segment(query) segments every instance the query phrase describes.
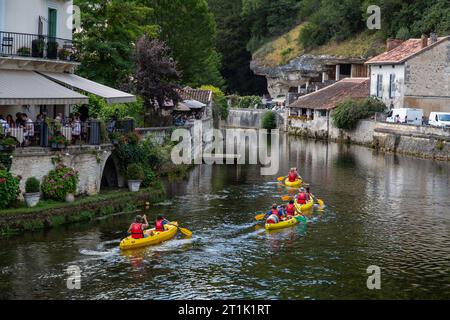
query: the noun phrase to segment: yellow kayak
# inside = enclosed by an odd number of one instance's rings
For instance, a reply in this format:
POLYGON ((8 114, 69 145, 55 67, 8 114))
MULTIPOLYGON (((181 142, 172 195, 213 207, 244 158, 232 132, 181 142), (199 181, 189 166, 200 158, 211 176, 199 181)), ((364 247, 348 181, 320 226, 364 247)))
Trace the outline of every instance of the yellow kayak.
POLYGON ((297 188, 301 187, 301 186, 303 182, 301 179, 297 179, 295 182, 290 182, 289 179, 286 179, 285 181, 285 185, 288 187, 297 188))
POLYGON ((280 222, 276 224, 265 224, 266 231, 267 230, 276 230, 291 227, 296 225, 300 222, 294 217, 290 219, 285 221, 280 222))
POLYGON ((314 206, 314 199, 312 196, 308 203, 302 205, 297 202, 297 199, 295 199, 295 205, 297 212, 305 212, 311 210, 314 206))
POLYGON ((134 239, 130 236, 122 240, 120 244, 120 250, 128 250, 140 248, 148 246, 156 245, 174 238, 177 232, 178 228, 177 229, 178 223, 176 222, 172 222, 170 223, 177 226, 165 225, 166 231, 162 232, 155 232, 154 229, 148 230, 143 233, 150 234, 150 230, 154 232, 154 235, 146 238, 140 239, 134 239))

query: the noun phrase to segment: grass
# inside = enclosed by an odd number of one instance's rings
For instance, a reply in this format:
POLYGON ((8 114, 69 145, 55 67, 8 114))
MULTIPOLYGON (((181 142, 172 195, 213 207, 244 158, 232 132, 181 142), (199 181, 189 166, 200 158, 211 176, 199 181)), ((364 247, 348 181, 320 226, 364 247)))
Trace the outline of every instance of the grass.
POLYGON ((78 198, 74 203, 64 203, 45 200, 40 202, 39 205, 33 208, 27 208, 24 204, 20 204, 17 208, 0 211, 0 234, 9 234, 14 233, 20 230, 32 231, 47 228, 54 228, 62 225, 92 220, 96 217, 104 217, 119 212, 131 212, 143 207, 145 202, 158 202, 164 200, 165 195, 164 190, 161 185, 155 185, 153 188, 143 189, 139 192, 133 193, 120 190, 107 192, 94 196, 78 198))
POLYGON ((273 67, 277 67, 288 63, 295 58, 303 54, 324 55, 328 55, 344 57, 353 57, 357 58, 361 57, 365 58, 379 54, 385 51, 385 42, 380 37, 379 33, 375 33, 367 31, 359 34, 352 38, 341 42, 337 42, 333 40, 324 45, 309 51, 305 51, 301 46, 298 40, 303 24, 299 24, 290 31, 283 35, 268 42, 258 49, 253 55, 253 59, 259 66, 273 67))

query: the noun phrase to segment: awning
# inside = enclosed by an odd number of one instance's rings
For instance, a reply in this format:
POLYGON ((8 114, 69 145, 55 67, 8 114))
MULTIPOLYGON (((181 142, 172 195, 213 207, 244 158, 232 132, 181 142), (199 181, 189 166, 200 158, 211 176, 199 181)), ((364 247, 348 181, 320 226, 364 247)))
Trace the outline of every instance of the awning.
POLYGON ((207 105, 196 100, 184 100, 183 103, 189 107, 191 109, 201 109, 205 107, 207 105))
POLYGON ((61 84, 87 92, 101 97, 105 99, 109 104, 120 103, 124 103, 135 102, 136 98, 135 96, 112 88, 95 82, 81 77, 74 74, 63 73, 39 72, 50 79, 55 81, 61 84))
POLYGON ((179 102, 175 108, 175 111, 183 111, 187 112, 191 111, 191 108, 190 108, 185 104, 183 102, 179 102))
POLYGON ((88 98, 83 95, 66 88, 32 71, 6 70, 0 70, 0 105, 54 105, 77 104, 88 104, 88 98))

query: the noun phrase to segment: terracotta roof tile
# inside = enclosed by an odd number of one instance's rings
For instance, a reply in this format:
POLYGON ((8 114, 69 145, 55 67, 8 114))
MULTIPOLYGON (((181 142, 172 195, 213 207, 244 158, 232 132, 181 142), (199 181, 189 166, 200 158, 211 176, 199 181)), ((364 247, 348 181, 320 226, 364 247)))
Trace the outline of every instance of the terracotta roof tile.
POLYGON ((366 62, 366 64, 395 64, 402 63, 414 56, 446 40, 450 39, 450 37, 440 37, 436 43, 432 44, 430 43, 430 39, 428 39, 428 47, 422 48, 422 39, 411 39, 407 40, 400 45, 389 51, 381 54, 373 58, 366 62))
POLYGON ((206 104, 210 103, 212 98, 212 91, 208 90, 204 90, 187 88, 185 88, 177 90, 182 100, 195 100, 203 103, 206 104))
POLYGON ((291 108, 302 108, 324 110, 329 110, 335 108, 340 103, 349 98, 358 99, 369 97, 370 93, 370 78, 346 78, 331 85, 315 92, 302 96, 288 107, 291 108))

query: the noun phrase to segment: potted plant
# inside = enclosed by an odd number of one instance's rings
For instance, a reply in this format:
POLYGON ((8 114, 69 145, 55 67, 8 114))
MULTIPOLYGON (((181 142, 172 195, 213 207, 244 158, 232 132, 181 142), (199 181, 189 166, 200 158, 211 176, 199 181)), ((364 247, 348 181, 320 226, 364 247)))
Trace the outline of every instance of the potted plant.
POLYGON ((34 207, 39 203, 40 199, 40 181, 34 177, 31 177, 26 180, 24 197, 27 207, 30 208, 34 207))
POLYGON ((69 142, 66 137, 61 134, 56 134, 58 135, 52 136, 48 139, 50 143, 52 148, 55 149, 65 149, 69 144, 69 142))
POLYGON ((3 139, 0 144, 3 146, 2 151, 13 151, 16 147, 18 143, 18 141, 13 137, 7 137, 3 139))
POLYGON ((71 52, 68 50, 64 48, 58 51, 58 56, 60 60, 66 60, 64 61, 70 60, 69 57, 70 59, 71 52))
POLYGON ((19 56, 30 56, 31 52, 30 48, 26 47, 22 47, 18 49, 17 52, 19 56))
POLYGON ((138 164, 132 164, 127 167, 127 175, 129 190, 132 192, 138 192, 142 183, 144 179, 144 172, 142 167, 138 164))
POLYGON ((47 44, 47 57, 50 59, 56 59, 58 55, 58 48, 59 46, 58 42, 54 41, 49 41, 47 44))
POLYGON ((39 38, 32 41, 32 57, 39 58, 43 58, 44 54, 44 48, 45 44, 43 39, 39 38))
POLYGON ((45 198, 60 201, 64 201, 73 202, 75 198, 75 194, 77 189, 77 185, 79 181, 79 173, 75 169, 59 164, 55 170, 50 171, 48 175, 43 179, 42 187, 42 191, 45 198))

